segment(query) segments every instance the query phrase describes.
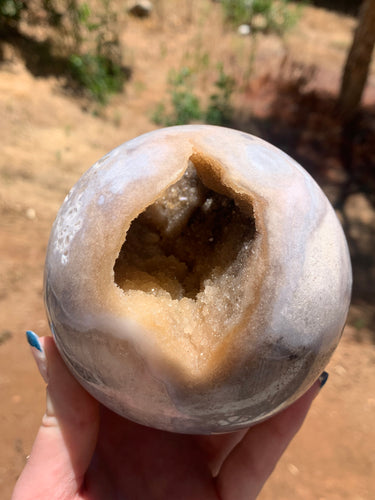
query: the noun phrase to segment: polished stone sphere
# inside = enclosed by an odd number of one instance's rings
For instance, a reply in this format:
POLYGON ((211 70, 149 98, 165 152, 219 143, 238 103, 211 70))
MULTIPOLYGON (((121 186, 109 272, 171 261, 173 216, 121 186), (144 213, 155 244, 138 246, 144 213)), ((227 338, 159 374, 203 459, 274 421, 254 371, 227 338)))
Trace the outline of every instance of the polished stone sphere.
POLYGON ((99 401, 121 415, 143 424, 170 431, 201 434, 232 431, 259 422, 288 406, 309 388, 323 370, 339 341, 349 307, 351 287, 351 266, 345 237, 334 211, 322 191, 306 171, 286 154, 264 141, 239 131, 204 125, 193 125, 161 129, 138 137, 113 150, 89 169, 71 190, 59 211, 50 236, 45 269, 45 301, 51 328, 61 355, 74 376, 99 401))

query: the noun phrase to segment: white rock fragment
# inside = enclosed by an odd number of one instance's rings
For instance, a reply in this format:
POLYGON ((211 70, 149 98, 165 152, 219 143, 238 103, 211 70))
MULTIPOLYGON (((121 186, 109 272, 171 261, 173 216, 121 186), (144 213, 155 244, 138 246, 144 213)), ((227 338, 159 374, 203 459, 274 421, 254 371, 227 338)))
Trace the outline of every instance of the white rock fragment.
POLYGON ((29 208, 26 209, 25 214, 26 218, 30 220, 34 220, 36 217, 36 212, 34 208, 29 207, 29 208))
POLYGON ((251 27, 247 24, 241 24, 237 29, 237 33, 242 36, 246 36, 250 35, 251 31, 251 27))

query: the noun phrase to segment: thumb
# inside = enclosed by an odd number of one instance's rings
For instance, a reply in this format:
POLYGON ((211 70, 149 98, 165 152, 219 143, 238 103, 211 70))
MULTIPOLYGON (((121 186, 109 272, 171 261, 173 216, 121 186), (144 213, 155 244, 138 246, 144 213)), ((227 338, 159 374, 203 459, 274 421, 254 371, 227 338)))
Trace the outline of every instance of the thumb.
POLYGON ((28 461, 16 485, 13 495, 12 500, 40 499, 59 500, 71 499, 82 489, 85 473, 91 460, 96 444, 99 422, 99 405, 78 383, 67 369, 59 354, 52 336, 39 339, 33 332, 27 332, 27 337, 41 374, 48 384, 47 389, 47 406, 28 461))

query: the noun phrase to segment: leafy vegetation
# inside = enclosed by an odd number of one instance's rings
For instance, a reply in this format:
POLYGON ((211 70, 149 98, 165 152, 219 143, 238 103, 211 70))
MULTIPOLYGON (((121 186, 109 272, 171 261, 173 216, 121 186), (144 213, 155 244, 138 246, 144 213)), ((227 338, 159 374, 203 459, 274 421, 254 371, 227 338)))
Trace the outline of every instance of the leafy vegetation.
POLYGON ((206 112, 205 121, 210 124, 221 125, 228 125, 232 119, 233 109, 230 102, 232 94, 235 89, 235 80, 224 72, 222 65, 219 65, 218 69, 219 73, 216 81, 215 82, 215 92, 209 96, 209 105, 206 112))
POLYGON ((107 57, 99 54, 93 54, 87 53, 82 55, 74 54, 69 58, 70 67, 72 75, 79 84, 88 91, 93 98, 102 104, 106 103, 109 95, 122 91, 125 75, 120 66, 107 57))
POLYGON ((117 13, 111 6, 110 0, 100 0, 101 9, 96 9, 94 14, 87 3, 82 4, 76 12, 73 8, 71 23, 74 27, 73 31, 76 50, 69 58, 70 67, 72 76, 82 87, 88 91, 89 95, 102 104, 106 103, 109 95, 121 91, 125 82, 126 74, 121 64, 121 55, 117 17, 117 13))
POLYGON ((232 114, 232 108, 230 103, 231 97, 235 87, 235 83, 233 78, 224 72, 222 65, 217 66, 218 75, 209 94, 208 102, 206 106, 202 105, 201 100, 196 93, 195 86, 197 74, 189 67, 184 67, 178 71, 172 71, 169 76, 169 88, 168 92, 169 98, 169 104, 168 109, 164 102, 158 104, 152 116, 154 123, 165 126, 180 125, 186 124, 197 121, 212 124, 221 125, 225 125, 229 124, 232 114))
MULTIPOLYGON (((49 49, 60 58, 59 68, 68 76, 68 83, 90 98, 102 104, 107 103, 111 94, 121 91, 130 71, 123 68, 121 46, 119 38, 120 28, 121 3, 104 0, 36 0, 29 2, 21 0, 0 0, 0 27, 5 26, 18 29, 22 19, 33 19, 36 24, 43 22, 49 44, 40 48, 49 49)), ((161 124, 179 124, 200 121, 210 123, 227 124, 233 112, 230 103, 235 84, 232 78, 224 73, 223 67, 218 66, 216 80, 212 80, 212 70, 210 77, 210 85, 206 93, 207 98, 202 98, 202 86, 196 93, 198 79, 204 74, 208 74, 209 58, 207 53, 200 54, 196 54, 197 60, 170 74, 169 79, 168 104, 160 103, 154 114, 154 121, 161 124)), ((250 25, 252 36, 259 31, 275 32, 281 35, 298 20, 299 8, 289 0, 220 0, 227 21, 236 25, 245 23, 250 25)), ((251 63, 255 57, 255 35, 249 59, 251 63)), ((42 50, 35 50, 35 57, 42 58, 42 50)), ((47 58, 43 57, 43 65, 47 58)))
POLYGON ((30 18, 34 17, 45 24, 44 28, 48 36, 52 52, 68 62, 64 67, 68 69, 69 75, 88 96, 102 104, 107 102, 109 95, 121 90, 127 75, 122 65, 119 31, 118 15, 113 3, 109 0, 99 0, 90 3, 77 0, 37 0, 29 4, 20 0, 0 0, 0 26, 7 25, 17 29, 24 10, 30 18))
POLYGON ((166 126, 187 124, 193 121, 199 121, 202 117, 202 112, 199 99, 194 93, 194 74, 190 67, 184 67, 178 71, 172 70, 169 75, 168 81, 169 87, 168 93, 172 110, 168 112, 164 103, 159 103, 152 117, 153 121, 157 124, 166 126))
POLYGON ((103 105, 107 102, 109 95, 122 90, 126 75, 121 64, 121 54, 119 38, 119 29, 117 19, 117 13, 112 6, 110 0, 100 0, 93 10, 87 2, 79 3, 75 0, 65 0, 66 6, 65 12, 62 16, 58 8, 58 0, 44 0, 44 4, 49 12, 50 18, 62 34, 62 45, 68 57, 71 75, 79 85, 88 95, 103 105))
POLYGON ((25 7, 25 3, 21 0, 0 0, 0 20, 1 24, 5 24, 5 23, 19 20, 21 12, 25 7))
POLYGON ((225 13, 226 20, 237 26, 243 24, 248 24, 253 31, 273 32, 281 36, 296 23, 300 15, 301 5, 292 4, 290 0, 222 0, 221 3, 225 13))

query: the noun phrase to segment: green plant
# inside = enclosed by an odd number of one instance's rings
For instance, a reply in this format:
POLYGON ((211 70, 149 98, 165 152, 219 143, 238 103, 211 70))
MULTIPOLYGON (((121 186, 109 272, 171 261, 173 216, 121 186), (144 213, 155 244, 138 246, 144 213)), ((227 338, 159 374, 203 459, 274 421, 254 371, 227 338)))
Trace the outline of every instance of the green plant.
POLYGON ((195 85, 196 81, 195 74, 191 68, 185 66, 180 70, 171 72, 168 79, 169 87, 168 93, 170 102, 168 107, 169 113, 164 102, 158 104, 151 118, 156 124, 166 126, 187 124, 196 121, 200 121, 211 124, 221 125, 225 125, 229 124, 233 111, 230 101, 235 87, 235 82, 233 78, 225 73, 221 64, 217 68, 219 74, 213 85, 214 87, 208 97, 208 103, 205 107, 201 103, 201 99, 195 94, 195 85))
POLYGON ((301 5, 296 5, 289 0, 223 0, 221 2, 226 20, 237 26, 241 24, 249 24, 254 32, 258 31, 273 32, 281 36, 297 22, 300 15, 301 5))
POLYGON ((172 110, 170 113, 167 112, 164 103, 159 103, 156 108, 152 116, 153 121, 157 124, 166 126, 186 124, 202 118, 202 113, 198 97, 193 92, 193 71, 188 67, 184 67, 178 71, 171 70, 168 79, 169 89, 168 93, 170 98, 172 110))
POLYGON ((281 36, 287 31, 296 25, 301 15, 301 10, 305 2, 301 2, 299 5, 293 4, 293 6, 289 0, 279 0, 272 3, 272 8, 268 11, 268 15, 266 17, 268 28, 270 30, 281 36))
POLYGON ((22 10, 26 8, 25 2, 21 0, 0 0, 0 27, 6 25, 17 24, 20 18, 22 10))
POLYGON ((188 91, 182 91, 178 92, 174 92, 172 95, 172 104, 175 110, 175 115, 173 121, 174 124, 178 125, 188 123, 195 120, 200 120, 202 116, 199 100, 194 94, 188 91))
POLYGON ((74 79, 89 92, 91 96, 101 104, 107 103, 109 95, 121 91, 124 82, 125 76, 120 66, 107 57, 99 54, 93 54, 87 53, 82 55, 74 54, 69 58, 71 73, 74 79))
POLYGON ((247 23, 251 14, 251 10, 252 0, 222 0, 221 2, 226 20, 236 25, 247 23))
POLYGON ((110 0, 97 0, 93 2, 88 2, 77 0, 40 0, 42 8, 47 15, 48 24, 52 29, 51 39, 53 40, 54 50, 58 55, 68 60, 68 70, 72 78, 85 93, 89 97, 102 104, 106 103, 110 94, 121 91, 126 78, 122 65, 121 50, 119 38, 119 26, 116 8, 110 0))
POLYGON ((219 75, 215 83, 216 90, 209 98, 209 105, 207 109, 205 119, 206 123, 218 125, 229 125, 233 113, 233 109, 230 102, 235 86, 235 80, 224 72, 222 65, 218 66, 219 75))
POLYGON ((78 4, 76 0, 67 0, 67 23, 69 30, 67 37, 71 44, 72 53, 69 57, 69 65, 72 76, 79 85, 87 91, 88 95, 101 104, 106 104, 110 95, 122 90, 125 79, 125 74, 121 65, 121 53, 118 33, 117 14, 111 5, 110 0, 100 0, 93 12, 87 2, 78 4))

